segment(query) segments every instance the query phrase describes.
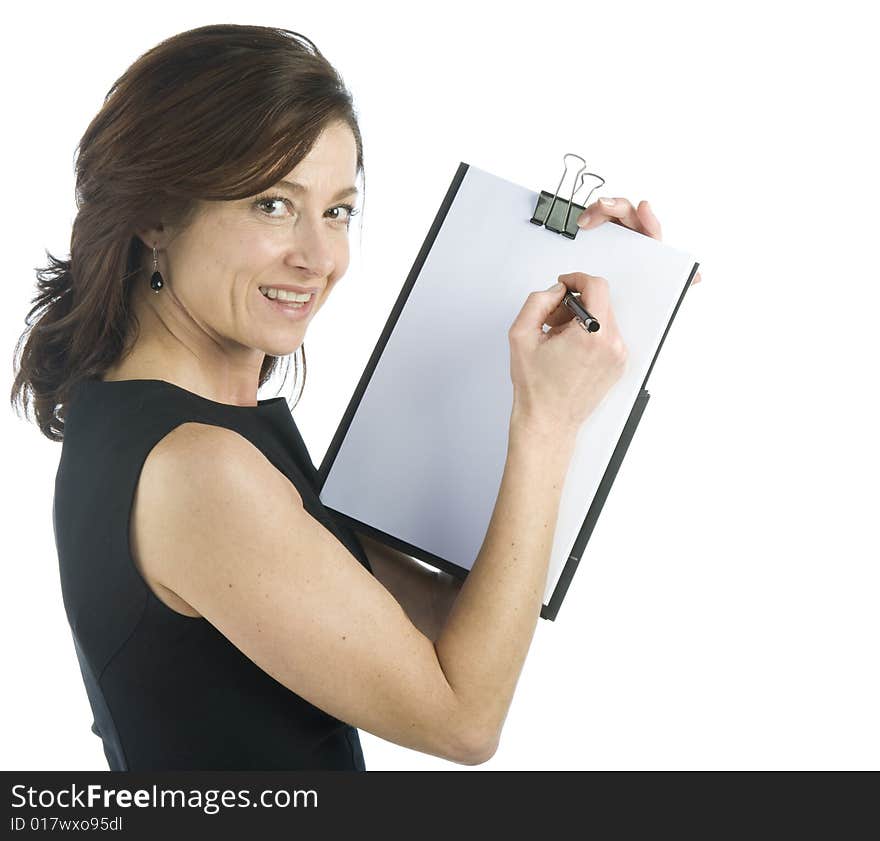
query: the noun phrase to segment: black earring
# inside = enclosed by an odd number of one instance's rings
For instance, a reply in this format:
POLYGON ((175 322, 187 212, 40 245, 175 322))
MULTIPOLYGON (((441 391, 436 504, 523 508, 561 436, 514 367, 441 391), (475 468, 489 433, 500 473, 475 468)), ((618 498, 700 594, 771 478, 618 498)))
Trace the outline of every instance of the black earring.
POLYGON ((153 246, 153 273, 151 277, 150 285, 154 292, 158 294, 164 284, 164 282, 161 274, 158 270, 158 264, 157 251, 155 246, 153 246))

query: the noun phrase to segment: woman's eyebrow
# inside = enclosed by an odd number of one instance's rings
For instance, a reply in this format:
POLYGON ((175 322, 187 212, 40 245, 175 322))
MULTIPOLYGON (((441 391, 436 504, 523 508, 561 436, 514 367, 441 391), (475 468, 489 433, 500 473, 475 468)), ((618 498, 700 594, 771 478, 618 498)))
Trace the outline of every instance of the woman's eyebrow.
MULTIPOLYGON (((299 183, 286 180, 282 180, 278 182, 278 186, 285 186, 295 193, 299 193, 308 192, 308 188, 299 183)), ((339 190, 330 200, 335 201, 344 198, 350 195, 355 195, 359 192, 356 186, 352 186, 339 190)))

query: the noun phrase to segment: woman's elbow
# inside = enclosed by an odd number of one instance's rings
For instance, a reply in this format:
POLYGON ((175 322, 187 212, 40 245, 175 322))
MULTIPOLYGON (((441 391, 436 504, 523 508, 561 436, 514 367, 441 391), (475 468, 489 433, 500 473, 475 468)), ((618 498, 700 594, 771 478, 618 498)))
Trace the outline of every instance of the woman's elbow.
POLYGON ((480 747, 480 749, 472 752, 464 758, 461 764, 472 766, 480 765, 489 761, 494 755, 497 750, 498 743, 494 742, 480 747))
POLYGON ((465 734, 460 736, 454 755, 450 757, 455 763, 471 766, 483 764, 492 758, 496 752, 499 744, 499 734, 486 735, 483 731, 475 734, 465 734))

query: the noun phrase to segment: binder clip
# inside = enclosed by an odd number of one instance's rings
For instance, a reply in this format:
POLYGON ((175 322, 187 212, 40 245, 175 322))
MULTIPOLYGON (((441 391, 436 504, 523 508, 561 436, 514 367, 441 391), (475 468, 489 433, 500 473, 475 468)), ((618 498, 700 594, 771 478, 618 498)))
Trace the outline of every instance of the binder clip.
POLYGON ((550 230, 561 234, 573 240, 579 230, 576 219, 585 209, 594 190, 605 183, 604 179, 593 173, 585 172, 586 164, 584 159, 572 153, 567 153, 564 157, 565 166, 562 177, 554 193, 544 191, 540 192, 534 213, 530 220, 534 224, 545 227, 550 230), (569 168, 567 161, 569 157, 575 158, 583 164, 576 174, 572 186, 572 191, 567 203, 563 199, 557 203, 560 198, 558 194, 569 168), (598 179, 598 183, 594 185, 585 198, 582 205, 573 201, 575 193, 582 187, 587 176, 598 179))

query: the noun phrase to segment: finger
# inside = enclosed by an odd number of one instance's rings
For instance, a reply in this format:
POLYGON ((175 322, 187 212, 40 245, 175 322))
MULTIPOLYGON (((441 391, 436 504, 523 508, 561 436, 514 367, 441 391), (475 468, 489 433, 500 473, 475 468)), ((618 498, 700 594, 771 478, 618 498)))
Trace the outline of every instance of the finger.
POLYGON ((642 200, 639 204, 636 212, 641 220, 643 229, 647 235, 659 241, 662 237, 661 227, 659 221, 655 215, 647 200, 642 200))
MULTIPOLYGON (((559 276, 559 280, 563 282, 573 292, 579 292, 579 303, 601 323, 610 306, 609 286, 607 280, 603 277, 580 272, 571 272, 559 276)), ((548 313, 548 317, 557 318, 555 314, 548 313)), ((562 307, 563 311, 568 312, 567 308, 562 307)), ((564 326, 565 320, 562 320, 564 326)))
POLYGON ((594 337, 600 336, 604 337, 611 331, 607 322, 601 323, 600 332, 591 332, 584 328, 582 324, 573 318, 567 323, 550 328, 545 335, 548 337, 563 335, 570 331, 576 331, 579 336, 591 337, 587 340, 595 340, 594 337))
POLYGON ((573 316, 563 323, 551 326, 546 332, 546 335, 553 336, 557 335, 567 329, 570 322, 573 320, 573 316))
MULTIPOLYGON (((610 304, 608 283, 604 278, 586 275, 589 279, 586 285, 590 288, 589 292, 580 296, 580 303, 600 322, 600 330, 604 331, 604 335, 611 333, 617 334, 619 330, 613 308, 610 304)), ((577 321, 572 313, 564 306, 560 305, 561 314, 557 311, 552 312, 544 322, 551 328, 546 331, 546 335, 555 336, 569 329, 570 322, 575 322, 574 327, 584 329, 577 321)))
POLYGON ((558 283, 545 290, 532 292, 528 296, 524 305, 511 326, 510 330, 517 333, 522 332, 539 340, 543 333, 542 327, 546 319, 558 306, 567 291, 567 287, 561 277, 558 283))
POLYGON ((607 197, 601 197, 594 203, 588 206, 578 218, 578 226, 583 229, 596 227, 606 221, 611 220, 640 233, 646 233, 643 228, 635 209, 627 199, 618 197, 613 198, 607 197))
POLYGON ((561 302, 557 307, 544 318, 544 324, 552 328, 553 327, 567 322, 573 315, 561 302))
POLYGON ((574 318, 574 314, 561 301, 556 309, 545 318, 545 324, 552 328, 557 327, 562 327, 574 318))
POLYGON ((551 327, 559 326, 565 323, 573 317, 573 314, 561 302, 545 319, 544 323, 551 327))
POLYGON ((701 278, 701 273, 697 272, 692 280, 691 285, 695 285, 695 284, 700 282, 701 278))

